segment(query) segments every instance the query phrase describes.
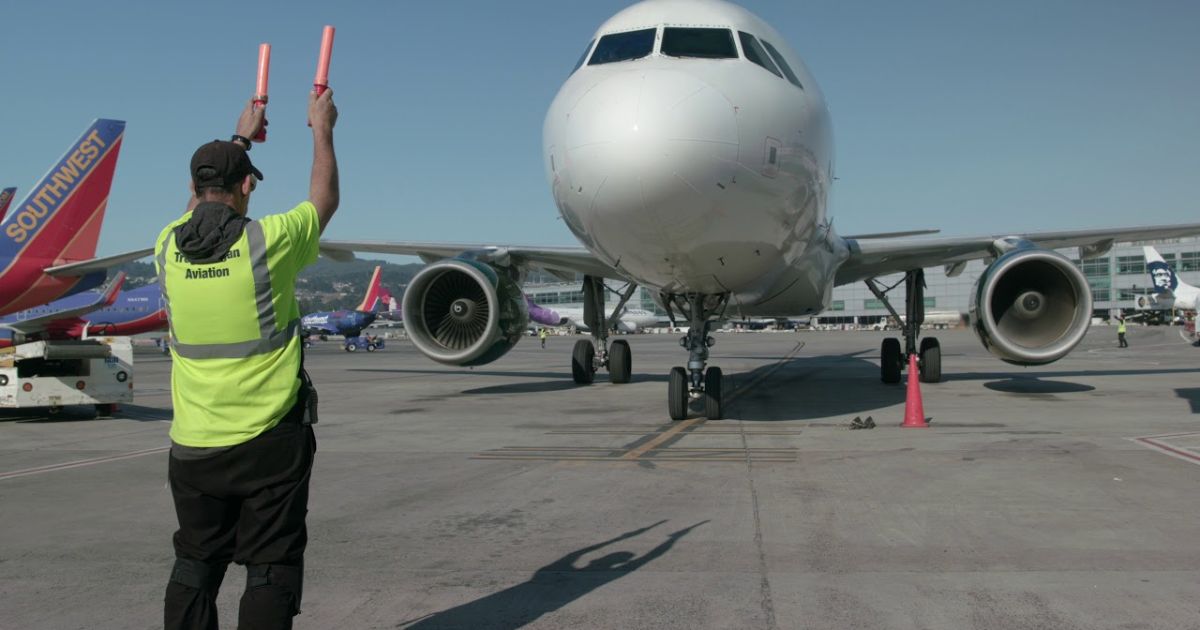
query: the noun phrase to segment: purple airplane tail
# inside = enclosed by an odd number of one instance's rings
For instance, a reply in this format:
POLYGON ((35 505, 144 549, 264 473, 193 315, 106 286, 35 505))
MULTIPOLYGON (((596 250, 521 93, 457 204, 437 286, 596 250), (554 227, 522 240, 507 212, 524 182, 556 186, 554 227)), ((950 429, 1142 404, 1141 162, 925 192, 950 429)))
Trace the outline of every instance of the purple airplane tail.
POLYGON ((528 295, 525 295, 529 313, 530 320, 544 326, 561 326, 564 320, 558 313, 551 309, 537 305, 528 295))

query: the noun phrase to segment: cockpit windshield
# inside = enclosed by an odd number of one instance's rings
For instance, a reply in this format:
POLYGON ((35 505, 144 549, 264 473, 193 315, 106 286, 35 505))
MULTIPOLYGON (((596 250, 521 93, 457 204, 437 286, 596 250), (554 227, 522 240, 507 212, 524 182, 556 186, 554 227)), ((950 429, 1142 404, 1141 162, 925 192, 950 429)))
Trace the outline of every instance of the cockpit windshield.
POLYGON ((592 48, 592 47, 596 40, 591 40, 588 44, 581 56, 573 68, 572 73, 578 70, 583 64, 592 48))
POLYGON ((744 32, 739 32, 739 36, 744 54, 748 60, 760 66, 776 75, 782 79, 782 75, 758 41, 752 36, 744 32))
POLYGON ((653 51, 656 33, 656 28, 640 30, 606 35, 601 37, 587 65, 596 65, 640 59, 649 55, 653 51))
POLYGON ((789 82, 801 89, 805 89, 797 76, 790 67, 780 52, 769 42, 764 39, 762 43, 765 47, 767 51, 777 64, 784 74, 789 82))
POLYGON ((675 57, 705 58, 710 59, 737 58, 738 56, 732 33, 729 29, 713 28, 690 28, 666 27, 664 31, 661 49, 663 55, 675 57))

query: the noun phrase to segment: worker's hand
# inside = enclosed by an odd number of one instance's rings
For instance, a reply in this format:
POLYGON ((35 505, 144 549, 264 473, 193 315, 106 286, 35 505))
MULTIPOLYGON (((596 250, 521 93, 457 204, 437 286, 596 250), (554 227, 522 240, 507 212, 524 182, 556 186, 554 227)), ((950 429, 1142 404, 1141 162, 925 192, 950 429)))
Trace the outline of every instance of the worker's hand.
POLYGON ((246 106, 239 117, 235 133, 246 138, 256 138, 266 125, 265 114, 265 107, 256 107, 253 98, 247 102, 246 106))
POLYGON ((308 119, 315 133, 322 132, 327 133, 332 131, 338 116, 338 111, 332 100, 333 89, 327 88, 318 96, 315 91, 309 93, 308 119))

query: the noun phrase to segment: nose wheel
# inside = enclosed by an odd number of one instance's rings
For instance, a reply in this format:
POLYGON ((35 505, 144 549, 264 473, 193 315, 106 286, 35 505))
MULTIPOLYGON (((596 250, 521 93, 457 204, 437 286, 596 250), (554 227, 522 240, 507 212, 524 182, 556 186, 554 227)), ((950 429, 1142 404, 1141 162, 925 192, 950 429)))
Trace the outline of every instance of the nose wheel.
POLYGON ((688 368, 676 367, 670 371, 668 381, 668 411, 672 420, 682 420, 687 417, 690 403, 694 400, 703 402, 704 418, 717 421, 723 417, 722 391, 723 375, 720 368, 707 366, 709 350, 716 342, 708 333, 715 322, 711 317, 721 315, 728 300, 728 295, 712 296, 690 294, 686 296, 670 296, 668 304, 672 304, 689 316, 690 324, 688 334, 680 340, 680 345, 689 351, 688 368))

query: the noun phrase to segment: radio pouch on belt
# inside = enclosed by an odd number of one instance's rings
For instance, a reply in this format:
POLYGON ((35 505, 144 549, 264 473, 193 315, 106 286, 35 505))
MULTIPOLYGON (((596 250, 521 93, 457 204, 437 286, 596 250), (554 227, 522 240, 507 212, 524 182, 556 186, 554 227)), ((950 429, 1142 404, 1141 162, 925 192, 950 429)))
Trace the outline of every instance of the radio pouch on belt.
POLYGON ((318 423, 318 393, 304 367, 304 353, 302 347, 299 376, 301 383, 299 395, 301 396, 304 404, 304 409, 301 421, 301 425, 314 425, 318 423))

